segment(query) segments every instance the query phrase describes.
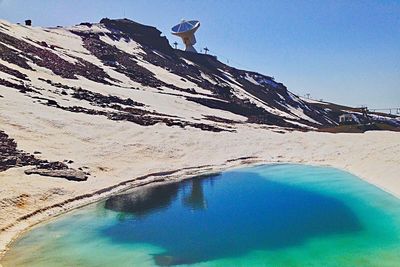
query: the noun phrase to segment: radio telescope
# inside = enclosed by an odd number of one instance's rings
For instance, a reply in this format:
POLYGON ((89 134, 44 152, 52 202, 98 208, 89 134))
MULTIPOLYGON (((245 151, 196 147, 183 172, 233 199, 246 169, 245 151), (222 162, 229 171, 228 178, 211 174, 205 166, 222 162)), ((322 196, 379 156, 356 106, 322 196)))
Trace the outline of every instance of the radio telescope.
POLYGON ((180 23, 176 25, 171 29, 171 33, 174 35, 181 37, 182 40, 186 47, 185 51, 195 52, 196 53, 197 52, 193 46, 196 42, 196 39, 194 34, 200 26, 200 22, 196 20, 192 20, 188 21, 182 20, 181 23, 180 23))

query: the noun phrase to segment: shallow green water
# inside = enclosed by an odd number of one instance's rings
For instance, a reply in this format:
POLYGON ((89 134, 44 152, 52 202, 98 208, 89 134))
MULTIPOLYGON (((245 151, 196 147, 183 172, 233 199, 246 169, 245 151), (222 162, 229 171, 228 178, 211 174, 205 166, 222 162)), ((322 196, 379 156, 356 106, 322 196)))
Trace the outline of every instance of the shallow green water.
POLYGON ((33 229, 15 243, 2 262, 3 266, 141 266, 168 265, 215 266, 400 266, 400 201, 388 194, 347 173, 336 169, 298 165, 267 165, 226 172, 219 175, 191 180, 180 183, 149 187, 115 196, 105 201, 74 211, 33 229))

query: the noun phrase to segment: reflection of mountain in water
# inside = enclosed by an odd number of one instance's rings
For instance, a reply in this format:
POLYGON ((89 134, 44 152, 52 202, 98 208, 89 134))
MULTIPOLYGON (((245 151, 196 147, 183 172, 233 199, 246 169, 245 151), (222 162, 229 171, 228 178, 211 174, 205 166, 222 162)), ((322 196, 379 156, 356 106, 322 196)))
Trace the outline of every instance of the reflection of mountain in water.
POLYGON ((181 183, 161 185, 110 198, 106 202, 106 208, 136 215, 147 215, 134 220, 120 221, 103 229, 101 233, 117 244, 132 243, 148 243, 164 249, 162 253, 153 255, 155 263, 161 266, 197 263, 222 258, 236 257, 257 250, 277 250, 301 245, 311 238, 324 237, 331 235, 352 233, 362 230, 363 226, 351 209, 338 199, 313 191, 290 185, 268 180, 253 173, 237 173, 231 172, 228 179, 215 179, 215 185, 204 179, 195 179, 181 183))
POLYGON ((177 183, 172 183, 146 188, 130 193, 123 194, 114 196, 106 200, 105 204, 105 208, 110 210, 122 212, 131 213, 138 216, 143 216, 151 213, 157 210, 160 210, 166 207, 176 198, 180 185, 177 183))
POLYGON ((203 188, 201 179, 194 179, 190 182, 192 183, 191 190, 190 194, 186 195, 183 200, 183 203, 187 206, 193 209, 205 209, 206 207, 206 201, 203 192, 203 188))
POLYGON ((186 206, 194 210, 206 208, 206 201, 204 197, 202 183, 205 178, 199 178, 179 183, 174 183, 159 185, 141 189, 134 192, 113 196, 106 200, 105 204, 105 208, 114 211, 128 213, 138 216, 143 216, 158 210, 161 210, 169 206, 176 198, 180 189, 186 189, 186 188, 190 186, 190 191, 186 194, 184 190, 183 203, 186 206))

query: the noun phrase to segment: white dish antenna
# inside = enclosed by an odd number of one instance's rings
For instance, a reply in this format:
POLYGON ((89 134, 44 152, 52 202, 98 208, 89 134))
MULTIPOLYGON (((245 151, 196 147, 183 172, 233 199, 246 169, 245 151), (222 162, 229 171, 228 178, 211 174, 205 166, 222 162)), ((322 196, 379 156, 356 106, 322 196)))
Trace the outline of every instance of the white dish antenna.
POLYGON ((174 35, 181 37, 182 40, 186 47, 185 51, 196 52, 197 52, 193 46, 196 42, 196 39, 194 34, 200 26, 200 22, 196 20, 192 20, 188 21, 182 20, 181 23, 180 23, 176 25, 171 29, 171 33, 174 35))

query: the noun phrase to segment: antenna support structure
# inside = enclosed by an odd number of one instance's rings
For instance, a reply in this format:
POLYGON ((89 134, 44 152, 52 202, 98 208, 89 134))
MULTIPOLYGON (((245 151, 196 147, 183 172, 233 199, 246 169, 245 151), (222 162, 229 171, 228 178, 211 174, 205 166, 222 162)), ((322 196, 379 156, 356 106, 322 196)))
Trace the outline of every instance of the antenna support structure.
POLYGON ((178 24, 173 27, 172 26, 171 32, 172 34, 180 37, 185 45, 185 51, 197 53, 196 49, 192 46, 197 43, 196 42, 195 33, 198 29, 200 26, 200 22, 196 20, 191 20, 189 21, 183 20, 178 24))

